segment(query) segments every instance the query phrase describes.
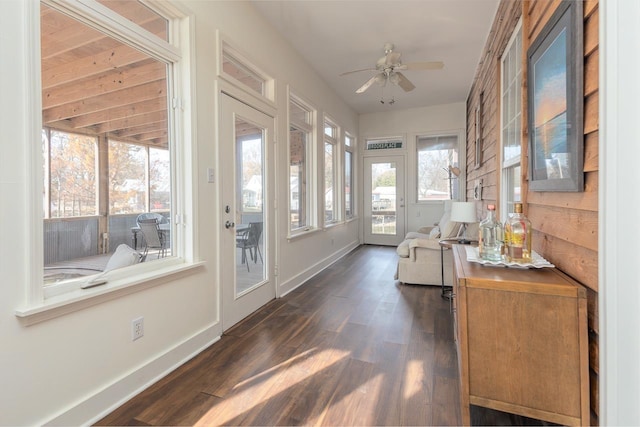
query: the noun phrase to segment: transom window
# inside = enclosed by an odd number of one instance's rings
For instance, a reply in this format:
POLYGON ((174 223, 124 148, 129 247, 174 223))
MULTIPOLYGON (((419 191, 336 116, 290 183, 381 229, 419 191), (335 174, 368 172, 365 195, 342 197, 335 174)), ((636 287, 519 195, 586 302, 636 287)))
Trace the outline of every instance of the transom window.
POLYGON ((221 75, 229 80, 238 84, 249 92, 257 95, 270 101, 274 101, 274 82, 272 78, 268 76, 249 61, 244 58, 242 54, 227 42, 223 40, 221 43, 221 75))

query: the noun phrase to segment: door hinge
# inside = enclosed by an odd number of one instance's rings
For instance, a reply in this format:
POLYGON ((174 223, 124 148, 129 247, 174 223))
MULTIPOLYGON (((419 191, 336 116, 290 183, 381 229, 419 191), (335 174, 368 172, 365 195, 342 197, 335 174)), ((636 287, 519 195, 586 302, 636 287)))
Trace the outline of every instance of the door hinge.
POLYGON ((183 103, 182 98, 172 98, 172 108, 174 109, 178 109, 182 110, 183 108, 183 103))

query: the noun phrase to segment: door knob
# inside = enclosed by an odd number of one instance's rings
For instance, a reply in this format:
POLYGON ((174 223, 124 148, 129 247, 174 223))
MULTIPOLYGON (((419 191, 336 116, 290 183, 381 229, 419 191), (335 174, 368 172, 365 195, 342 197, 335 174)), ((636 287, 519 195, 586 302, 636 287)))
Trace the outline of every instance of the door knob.
POLYGON ((229 229, 230 228, 234 227, 235 225, 235 223, 233 222, 231 222, 227 220, 225 223, 225 228, 229 229))

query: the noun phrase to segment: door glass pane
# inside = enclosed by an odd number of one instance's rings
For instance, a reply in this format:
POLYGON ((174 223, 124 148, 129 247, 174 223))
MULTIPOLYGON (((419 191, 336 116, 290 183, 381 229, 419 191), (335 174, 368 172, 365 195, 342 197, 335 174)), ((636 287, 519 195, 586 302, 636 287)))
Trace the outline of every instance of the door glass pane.
POLYGON ((396 235, 396 181, 397 175, 395 163, 373 163, 371 166, 371 186, 372 192, 371 196, 372 204, 372 210, 371 233, 383 235, 396 235))
POLYGON ((235 255, 236 273, 236 296, 253 288, 263 282, 266 278, 263 228, 264 220, 264 137, 264 130, 240 118, 236 118, 235 124, 236 130, 236 184, 235 188, 236 202, 236 251, 235 255))

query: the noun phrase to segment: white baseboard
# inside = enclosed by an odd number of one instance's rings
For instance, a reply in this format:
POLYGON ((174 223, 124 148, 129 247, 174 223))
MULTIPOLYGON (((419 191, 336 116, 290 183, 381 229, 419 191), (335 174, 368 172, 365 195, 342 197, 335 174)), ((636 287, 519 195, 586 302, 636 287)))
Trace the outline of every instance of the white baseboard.
POLYGON ((301 272, 295 276, 279 285, 279 297, 283 297, 297 288, 302 285, 311 278, 318 274, 356 248, 360 245, 359 241, 355 241, 344 247, 318 262, 301 272))
POLYGON ((73 405, 48 421, 37 424, 42 425, 63 426, 76 425, 76 426, 93 424, 186 362, 220 339, 218 323, 208 327, 189 338, 143 366, 124 376, 93 395, 73 405))

